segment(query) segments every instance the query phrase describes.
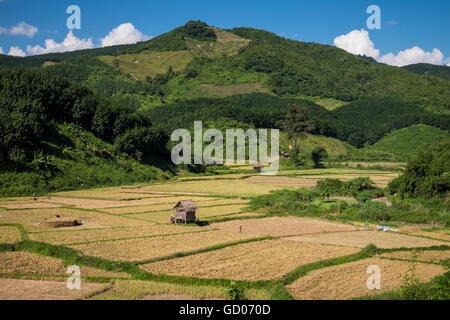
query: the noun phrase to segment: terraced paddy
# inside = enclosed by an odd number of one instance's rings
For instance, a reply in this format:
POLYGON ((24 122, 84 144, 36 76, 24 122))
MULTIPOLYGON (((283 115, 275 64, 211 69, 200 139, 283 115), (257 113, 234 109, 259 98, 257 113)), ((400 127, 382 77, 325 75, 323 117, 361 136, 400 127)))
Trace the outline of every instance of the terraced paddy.
POLYGON ((163 183, 63 192, 39 196, 36 201, 28 196, 0 199, 0 299, 228 299, 224 290, 235 280, 245 285, 245 298, 264 300, 273 298, 273 286, 283 281, 288 294, 297 299, 348 299, 376 293, 366 290, 367 263, 379 264, 383 273, 382 292, 399 288, 412 260, 416 261, 421 281, 428 281, 448 270, 448 229, 402 229, 402 233, 367 231, 362 225, 327 220, 323 217, 269 216, 263 211, 250 211, 246 208, 251 198, 277 190, 314 186, 319 179, 330 177, 345 180, 360 176, 369 177, 381 185, 393 178, 398 173, 361 169, 286 170, 273 177, 255 175, 248 166, 237 166, 231 170, 247 170, 246 173, 232 173, 228 175, 186 177, 163 183), (192 199, 198 207, 196 216, 202 223, 170 225, 169 218, 177 201, 192 199), (66 289, 67 267, 75 262, 81 265, 82 292, 74 292, 66 289), (75 219, 81 222, 80 226, 57 228, 48 227, 43 222, 57 219, 75 219), (360 250, 372 243, 379 248, 397 248, 393 251, 377 255, 360 250))

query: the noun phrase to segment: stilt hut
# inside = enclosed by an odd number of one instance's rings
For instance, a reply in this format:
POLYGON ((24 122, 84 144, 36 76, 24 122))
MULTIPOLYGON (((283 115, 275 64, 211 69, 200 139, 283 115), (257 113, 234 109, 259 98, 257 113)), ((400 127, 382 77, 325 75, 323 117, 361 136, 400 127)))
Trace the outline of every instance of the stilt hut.
POLYGON ((174 219, 176 223, 182 222, 185 223, 192 223, 196 222, 196 213, 197 207, 193 201, 191 200, 182 200, 178 202, 178 204, 173 208, 175 211, 175 219, 174 219))
POLYGON ((263 164, 259 163, 255 163, 254 165, 253 163, 253 170, 256 172, 260 172, 258 173, 262 172, 263 166, 264 168, 263 164))

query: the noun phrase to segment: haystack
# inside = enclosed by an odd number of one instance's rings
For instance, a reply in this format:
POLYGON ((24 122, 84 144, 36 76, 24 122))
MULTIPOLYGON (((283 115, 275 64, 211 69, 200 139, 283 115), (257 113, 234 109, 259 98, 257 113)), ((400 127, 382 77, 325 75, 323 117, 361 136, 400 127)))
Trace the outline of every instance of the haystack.
POLYGON ((57 218, 53 219, 49 219, 44 221, 39 224, 50 228, 61 228, 78 226, 82 225, 82 222, 78 220, 70 218, 65 218, 63 219, 57 218))

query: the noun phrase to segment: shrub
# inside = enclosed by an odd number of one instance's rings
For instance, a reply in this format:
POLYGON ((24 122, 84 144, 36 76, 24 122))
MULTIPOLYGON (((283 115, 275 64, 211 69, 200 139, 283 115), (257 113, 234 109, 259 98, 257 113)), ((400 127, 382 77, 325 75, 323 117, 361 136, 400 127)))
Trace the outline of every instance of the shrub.
POLYGON ((450 168, 450 163, 448 160, 450 157, 450 142, 435 147, 427 152, 420 152, 408 162, 404 174, 389 183, 388 188, 391 194, 398 193, 400 197, 412 197, 417 198, 421 197, 425 198, 442 197, 446 196, 450 190, 450 180, 449 176, 450 168))
POLYGON ((298 191, 298 197, 300 201, 309 203, 310 202, 312 201, 313 197, 313 193, 310 191, 305 189, 301 189, 299 190, 298 191))
POLYGON ((385 203, 381 202, 367 201, 363 206, 362 210, 359 213, 359 217, 364 220, 373 221, 388 221, 392 218, 388 215, 387 210, 387 206, 385 203))
POLYGON ((341 190, 344 184, 343 182, 337 179, 331 179, 327 178, 318 181, 316 187, 321 193, 323 192, 328 194, 331 195, 339 195, 341 194, 341 190))
POLYGON ((225 288, 224 291, 227 293, 231 300, 246 300, 244 293, 244 288, 236 282, 235 281, 231 281, 230 283, 230 287, 229 288, 225 288))
POLYGON ((372 198, 372 194, 368 191, 363 191, 359 193, 358 193, 356 197, 356 198, 359 202, 366 203, 366 202, 371 200, 372 198))

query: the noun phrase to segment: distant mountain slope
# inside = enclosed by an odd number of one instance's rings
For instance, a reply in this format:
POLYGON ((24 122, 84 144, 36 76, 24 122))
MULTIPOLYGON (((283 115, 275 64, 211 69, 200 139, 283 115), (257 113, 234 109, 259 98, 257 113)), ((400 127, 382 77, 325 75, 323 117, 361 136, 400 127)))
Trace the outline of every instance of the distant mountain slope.
POLYGON ((89 69, 89 75, 95 72, 98 79, 103 77, 98 71, 98 62, 92 62, 100 56, 113 56, 117 58, 101 58, 131 79, 147 80, 147 76, 154 78, 156 72, 169 71, 167 59, 161 59, 161 65, 158 64, 156 52, 175 52, 188 51, 195 57, 189 62, 184 55, 175 55, 174 66, 175 72, 151 84, 156 87, 151 99, 146 92, 145 98, 133 97, 142 102, 149 99, 153 104, 179 101, 187 99, 192 90, 206 84, 221 86, 245 83, 261 83, 262 87, 279 96, 304 96, 330 98, 345 102, 351 102, 363 97, 388 97, 413 103, 432 112, 449 113, 450 107, 450 83, 443 79, 415 74, 400 68, 379 64, 332 46, 288 40, 267 31, 248 28, 237 28, 230 30, 223 30, 209 26, 201 22, 190 21, 185 25, 145 42, 132 45, 102 48, 82 51, 22 58, 0 56, 0 65, 19 65, 41 67, 47 61, 64 62, 47 66, 49 72, 67 67, 66 77, 77 78, 83 68, 89 69), (126 55, 147 54, 152 60, 148 71, 141 71, 138 75, 131 67, 121 69, 120 64, 137 67, 126 55), (96 58, 89 61, 85 59, 82 64, 72 62, 86 55, 96 58), (96 69, 90 67, 91 63, 97 65, 96 69), (118 60, 119 66, 115 65, 114 59, 118 60))
POLYGON ((426 150, 433 146, 443 142, 450 141, 450 133, 446 130, 442 130, 435 127, 421 124, 417 124, 403 129, 395 130, 388 134, 369 148, 371 150, 385 151, 393 154, 398 158, 407 160, 411 156, 421 150, 426 150))
POLYGON ((410 72, 422 75, 431 75, 442 78, 448 80, 450 80, 450 67, 446 66, 441 66, 429 64, 422 63, 416 64, 408 65, 401 68, 410 72))

